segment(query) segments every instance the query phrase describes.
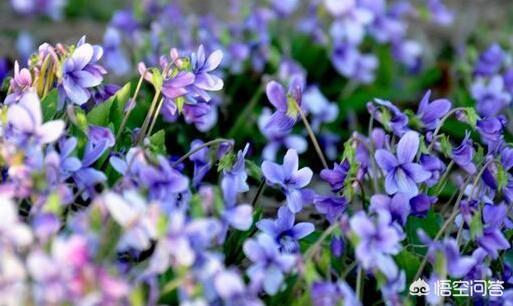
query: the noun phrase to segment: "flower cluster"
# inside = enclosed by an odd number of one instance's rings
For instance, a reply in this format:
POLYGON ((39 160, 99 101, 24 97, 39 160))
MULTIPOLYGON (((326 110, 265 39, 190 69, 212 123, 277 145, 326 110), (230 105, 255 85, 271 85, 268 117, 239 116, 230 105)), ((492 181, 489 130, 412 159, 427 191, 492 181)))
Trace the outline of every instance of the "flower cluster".
MULTIPOLYGON (((84 36, 74 45, 43 43, 25 64, 16 61, 1 93, 0 125, 0 305, 228 305, 301 304, 310 305, 365 305, 378 302, 390 305, 461 303, 459 299, 431 294, 425 297, 408 295, 408 285, 420 278, 433 285, 439 280, 491 280, 503 286, 503 296, 474 296, 470 302, 481 305, 508 305, 513 303, 513 212, 513 153, 505 110, 512 99, 508 89, 509 59, 497 44, 478 57, 470 95, 476 100, 475 108, 455 99, 441 98, 440 90, 415 91, 412 99, 360 99, 373 81, 378 62, 375 53, 366 53, 368 39, 390 46, 393 56, 411 68, 420 69, 420 47, 406 35, 408 20, 423 15, 407 2, 328 0, 311 2, 297 22, 292 17, 300 11, 300 1, 270 1, 263 6, 234 1, 229 23, 207 15, 197 20, 185 17, 176 6, 145 0, 137 17, 127 10, 115 12, 105 36, 104 46, 87 43, 84 36), (339 73, 351 80, 319 78, 296 58, 274 53, 287 53, 287 38, 275 43, 270 31, 283 18, 324 45, 324 55, 339 73), (124 86, 109 84, 110 73, 134 75, 124 86), (132 42, 138 63, 135 69, 122 44, 132 42), (251 11, 239 13, 247 4, 251 11), (405 103, 416 105, 412 111, 405 103)), ((428 0, 425 7, 435 23, 449 24, 453 17, 440 0, 428 0)))

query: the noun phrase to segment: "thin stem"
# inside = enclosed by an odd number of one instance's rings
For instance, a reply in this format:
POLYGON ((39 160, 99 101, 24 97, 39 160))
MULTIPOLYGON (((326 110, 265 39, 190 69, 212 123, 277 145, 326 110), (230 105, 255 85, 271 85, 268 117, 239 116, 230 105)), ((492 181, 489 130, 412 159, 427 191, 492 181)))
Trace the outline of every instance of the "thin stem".
POLYGON ((349 274, 357 265, 357 261, 355 260, 349 264, 345 270, 341 273, 341 275, 340 279, 345 279, 349 274))
POLYGON ((160 94, 160 90, 157 90, 151 103, 150 108, 143 123, 142 127, 136 142, 138 144, 140 144, 143 139, 145 138, 149 123, 152 116, 156 107, 160 94))
POLYGON ((148 130, 147 135, 151 136, 151 133, 153 129, 155 124, 156 124, 157 119, 161 109, 164 101, 163 97, 162 99, 160 99, 160 100, 154 115, 152 121, 148 130))
POLYGON ((356 287, 356 293, 358 300, 360 300, 361 302, 363 291, 363 271, 362 267, 359 267, 358 270, 357 274, 356 287))
MULTIPOLYGON (((126 112, 125 116, 124 116, 118 131, 116 135, 116 141, 118 140, 121 134, 125 127, 129 117, 133 109, 133 107, 126 112)), ((137 97, 139 92, 144 78, 142 75, 139 79, 136 89, 131 99, 131 100, 135 101, 136 97, 137 97)))
POLYGON ((328 236, 338 228, 339 228, 340 224, 336 222, 326 229, 315 243, 308 248, 305 253, 304 257, 304 261, 306 262, 312 258, 318 250, 323 242, 327 239, 328 236))
MULTIPOLYGON (((466 181, 464 185, 459 194, 452 212, 450 216, 442 226, 434 238, 433 242, 437 241, 442 235, 449 227, 457 216, 459 211, 459 204, 465 192, 465 188, 466 184, 470 181, 471 177, 469 177, 466 181)), ((473 183, 470 193, 470 197, 473 197, 474 191, 480 178, 490 163, 497 162, 494 160, 490 160, 482 167, 480 171, 476 176, 473 183)), ((427 253, 423 259, 415 276, 413 279, 418 279, 423 271, 427 262, 427 253)))
POLYGON ((227 142, 231 142, 231 140, 222 138, 218 138, 207 142, 195 148, 184 155, 174 162, 173 162, 171 166, 175 167, 185 160, 193 154, 201 150, 206 147, 220 143, 227 142))
POLYGON ((436 141, 436 138, 440 130, 443 126, 445 122, 450 116, 458 111, 465 111, 465 108, 463 107, 457 107, 448 112, 440 121, 437 127, 434 132, 432 137, 432 141, 429 146, 427 150, 429 152, 431 152, 432 148, 434 145, 436 141))
POLYGON ((451 160, 445 171, 443 176, 440 179, 438 184, 437 185, 435 193, 438 196, 440 194, 444 187, 446 179, 447 179, 450 172, 454 164, 454 160, 451 160))
POLYGON ((237 131, 244 125, 248 122, 249 115, 250 116, 253 112, 253 110, 257 104, 264 91, 263 87, 261 84, 243 111, 239 116, 234 124, 227 134, 229 138, 233 138, 236 131, 237 131))
POLYGON ((295 105, 298 110, 302 120, 306 128, 308 134, 313 144, 317 154, 320 159, 322 163, 324 168, 327 169, 329 168, 325 158, 323 154, 319 144, 313 131, 303 111, 297 102, 298 101, 294 101, 295 105))
POLYGON ((251 203, 251 207, 255 207, 257 202, 259 198, 263 192, 265 188, 265 178, 263 178, 260 183, 258 187, 257 191, 254 198, 253 199, 251 203))

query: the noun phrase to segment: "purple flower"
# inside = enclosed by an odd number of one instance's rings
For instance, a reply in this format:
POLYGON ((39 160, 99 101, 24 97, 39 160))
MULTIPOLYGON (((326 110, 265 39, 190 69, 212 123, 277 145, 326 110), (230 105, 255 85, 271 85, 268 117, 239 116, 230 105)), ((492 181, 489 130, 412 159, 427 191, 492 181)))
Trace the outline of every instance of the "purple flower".
POLYGON ((60 88, 61 97, 67 97, 75 104, 81 105, 88 101, 91 96, 91 92, 87 89, 100 85, 103 80, 103 76, 106 72, 104 68, 97 63, 101 58, 103 54, 103 49, 99 46, 85 43, 85 35, 77 44, 76 48, 68 59, 67 58, 63 64, 62 73, 62 82, 60 88))
POLYGON ((142 197, 134 191, 127 191, 121 196, 113 192, 108 192, 102 196, 102 201, 108 210, 113 219, 122 227, 124 232, 120 239, 118 246, 120 250, 131 248, 142 251, 148 249, 151 245, 151 241, 156 238, 157 234, 156 226, 158 215, 158 209, 156 205, 148 205, 142 197))
POLYGON ((272 117, 270 108, 264 107, 262 112, 258 119, 258 126, 261 132, 265 137, 268 140, 266 145, 263 150, 262 155, 263 159, 273 161, 276 159, 276 155, 280 148, 283 146, 288 149, 294 149, 300 154, 305 152, 308 146, 308 144, 304 138, 304 137, 299 135, 289 134, 289 131, 283 131, 276 129, 266 129, 267 124, 272 117))
POLYGON ((388 211, 393 221, 398 221, 402 225, 406 225, 406 220, 410 212, 410 197, 406 194, 400 192, 391 197, 381 194, 373 195, 370 200, 371 206, 370 204, 369 210, 375 212, 380 210, 384 210, 388 211))
MULTIPOLYGON (((448 275, 455 278, 461 278, 467 274, 472 268, 476 263, 475 259, 471 256, 463 256, 460 254, 456 240, 451 238, 447 238, 440 242, 430 242, 426 241, 429 245, 428 258, 433 265, 436 265, 439 257, 435 255, 440 254, 443 256, 445 264, 445 269, 447 269, 448 275)), ((424 240, 426 240, 425 233, 423 233, 424 240)))
POLYGON ((311 124, 313 131, 319 131, 321 123, 330 123, 334 121, 337 117, 339 112, 338 105, 335 103, 331 102, 325 97, 317 86, 310 86, 305 92, 303 96, 303 103, 305 107, 312 117, 311 124))
POLYGON ((253 263, 248 269, 247 273, 252 280, 261 280, 264 291, 268 294, 273 295, 277 293, 284 280, 284 274, 290 271, 293 267, 296 261, 296 256, 294 255, 280 252, 279 247, 270 235, 261 233, 254 239, 249 239, 244 243, 243 248, 245 254, 253 263))
MULTIPOLYGON (((219 296, 227 306, 245 305, 246 306, 262 306, 264 305, 258 298, 255 292, 249 288, 246 287, 242 278, 239 274, 231 270, 224 270, 226 271, 221 271, 215 275, 214 282, 214 287, 219 296)), ((202 305, 201 301, 198 305, 202 305)))
POLYGON ((403 113, 394 105, 389 101, 378 99, 374 99, 374 103, 368 103, 367 107, 369 111, 374 117, 377 120, 382 124, 389 130, 393 131, 396 136, 401 136, 410 129, 407 128, 408 122, 408 117, 403 113), (374 104, 378 104, 377 108, 374 104), (378 107, 382 109, 379 111, 378 107))
POLYGON ((222 79, 210 73, 219 66, 223 58, 223 54, 221 50, 217 50, 207 56, 204 49, 203 45, 200 45, 196 53, 192 54, 191 57, 192 71, 195 77, 194 83, 192 89, 194 96, 198 96, 208 102, 210 98, 206 91, 217 91, 222 89, 224 85, 222 79))
POLYGON ((421 101, 417 112, 417 116, 423 123, 425 128, 429 130, 433 130, 437 127, 439 123, 441 118, 445 116, 451 107, 451 102, 446 99, 437 99, 429 103, 431 92, 429 89, 424 96, 421 101))
MULTIPOLYGON (((193 162, 194 166, 193 178, 192 179, 192 184, 197 187, 201 182, 203 178, 208 172, 211 168, 211 162, 208 153, 209 149, 205 147, 196 152, 188 158, 193 162)), ((205 143, 201 140, 192 140, 190 150, 194 150, 205 143)))
POLYGON ((325 214, 328 221, 333 222, 339 217, 340 217, 347 206, 347 201, 344 197, 340 196, 316 196, 314 199, 314 204, 318 212, 322 214, 325 214))
POLYGON ((470 133, 466 132, 465 138, 463 139, 461 144, 457 147, 452 150, 452 158, 454 162, 470 174, 476 173, 476 167, 473 162, 473 158, 475 151, 470 138, 470 133))
POLYGON ((425 194, 420 194, 410 199, 409 203, 411 210, 411 214, 418 217, 425 217, 427 213, 433 204, 435 204, 437 200, 437 198, 433 196, 429 196, 425 194))
POLYGON ((5 99, 4 104, 9 105, 20 100, 24 93, 29 89, 32 84, 32 78, 29 70, 26 68, 19 69, 19 65, 17 60, 14 65, 14 75, 10 82, 10 87, 11 93, 5 99))
POLYGON ((502 63, 505 58, 505 51, 501 48, 499 44, 496 43, 491 45, 488 49, 481 54, 474 68, 474 73, 479 76, 490 76, 498 72, 502 65, 502 63))
POLYGON ((126 54, 122 48, 122 39, 121 34, 119 30, 113 27, 108 27, 105 32, 103 39, 104 61, 106 65, 114 74, 119 75, 123 75, 127 74, 130 70, 131 66, 128 58, 126 54))
POLYGON ((405 237, 399 227, 395 226, 391 223, 391 216, 389 212, 385 210, 378 210, 376 220, 374 220, 361 211, 355 214, 349 221, 351 230, 358 238, 358 242, 355 251, 356 257, 366 270, 376 268, 383 272, 388 279, 394 279, 398 274, 398 269, 394 261, 391 256, 397 254, 401 249, 400 241, 405 237))
POLYGON ((298 240, 304 238, 314 231, 314 227, 313 224, 306 222, 301 222, 294 225, 295 219, 295 215, 290 210, 283 206, 278 211, 278 218, 274 220, 270 219, 261 219, 256 225, 260 230, 269 235, 279 244, 282 251, 293 253, 299 251, 299 245, 298 240))
POLYGON ((11 199, 0 196, 0 214, 2 217, 2 222, 0 225, 0 247, 4 248, 19 247, 25 247, 30 245, 33 240, 33 234, 30 227, 19 219, 18 214, 18 208, 11 199))
POLYGON ((420 157, 420 163, 425 170, 431 172, 431 177, 425 182, 427 186, 431 187, 438 183, 439 179, 440 179, 441 175, 446 168, 445 164, 437 157, 433 155, 423 154, 420 157))
POLYGON ((329 183, 333 192, 338 192, 342 190, 344 186, 346 178, 350 169, 349 163, 346 158, 339 164, 334 164, 333 170, 327 169, 323 169, 320 173, 320 177, 325 181, 329 183))
POLYGON ((502 132, 505 126, 506 122, 506 117, 500 115, 496 117, 491 117, 480 120, 477 121, 476 127, 481 137, 481 140, 488 145, 489 152, 494 152, 500 143, 503 137, 503 133, 502 132))
POLYGON ((65 127, 64 121, 60 120, 56 120, 43 123, 43 118, 40 100, 36 93, 33 91, 27 91, 21 98, 19 102, 10 106, 7 111, 7 125, 6 138, 21 145, 31 140, 35 141, 36 143, 43 144, 54 142, 62 135, 65 127))
POLYGON ((252 207, 248 204, 236 205, 236 200, 237 194, 248 191, 249 187, 247 183, 247 178, 248 176, 245 167, 245 156, 249 149, 249 144, 247 144, 244 149, 239 151, 232 167, 223 171, 223 177, 221 181, 221 186, 225 203, 225 207, 222 216, 225 221, 233 227, 239 230, 248 230, 252 223, 252 207))
POLYGON ((142 168, 140 174, 141 181, 148 189, 150 198, 156 200, 160 200, 163 204, 161 208, 167 213, 171 212, 179 202, 178 199, 179 195, 187 191, 189 183, 189 179, 178 171, 171 167, 168 160, 161 156, 157 156, 158 166, 154 167, 150 166, 142 168))
POLYGON ((454 18, 454 16, 453 12, 448 9, 441 0, 428 0, 427 6, 430 11, 432 20, 437 23, 441 25, 449 25, 453 22, 454 18))
POLYGON ((509 105, 512 99, 511 94, 505 89, 503 78, 497 74, 489 80, 487 85, 483 79, 478 79, 472 86, 471 90, 472 96, 476 101, 476 108, 479 114, 484 117, 493 117, 500 113, 503 109, 509 105))
POLYGON ((188 91, 187 87, 195 82, 195 75, 190 72, 182 72, 184 71, 178 73, 170 78, 165 80, 162 87, 162 93, 166 98, 166 103, 175 103, 167 99, 173 100, 179 97, 186 95, 188 91))
POLYGON ((361 83, 367 84, 373 81, 375 77, 374 73, 378 65, 378 60, 374 55, 366 54, 361 54, 358 49, 345 43, 341 43, 336 45, 331 55, 331 60, 336 70, 342 75, 361 83))
POLYGON ((283 161, 283 165, 279 165, 273 162, 265 161, 262 164, 262 171, 268 185, 273 185, 275 184, 281 187, 285 194, 287 201, 287 205, 292 212, 297 212, 301 210, 303 205, 301 195, 301 189, 308 185, 313 175, 313 173, 311 169, 307 167, 299 169, 299 165, 297 152, 290 148, 285 155, 283 161))
POLYGON ((298 107, 300 107, 301 103, 304 79, 300 76, 296 75, 291 78, 289 86, 288 93, 286 93, 282 85, 274 81, 269 82, 266 87, 266 93, 269 100, 277 110, 271 117, 266 125, 266 129, 282 131, 288 133, 294 125, 299 115, 299 111, 298 107))
POLYGON ((483 234, 476 239, 478 243, 493 259, 497 259, 499 251, 509 249, 511 246, 507 239, 505 238, 502 230, 501 229, 507 218, 508 207, 505 204, 495 205, 488 204, 483 207, 483 219, 484 225, 483 234))
POLYGON ((375 154, 375 158, 380 168, 384 171, 385 177, 385 188, 388 194, 394 194, 398 192, 403 192, 411 196, 418 195, 418 188, 417 183, 422 183, 431 177, 431 173, 427 171, 419 164, 413 162, 419 147, 419 135, 413 131, 409 131, 402 136, 397 146, 397 156, 384 149, 377 150, 375 154))
POLYGON ((347 283, 343 282, 334 283, 328 282, 314 282, 312 286, 311 291, 312 302, 314 306, 338 306, 342 301, 344 306, 360 306, 361 304, 356 295, 352 289, 347 283))

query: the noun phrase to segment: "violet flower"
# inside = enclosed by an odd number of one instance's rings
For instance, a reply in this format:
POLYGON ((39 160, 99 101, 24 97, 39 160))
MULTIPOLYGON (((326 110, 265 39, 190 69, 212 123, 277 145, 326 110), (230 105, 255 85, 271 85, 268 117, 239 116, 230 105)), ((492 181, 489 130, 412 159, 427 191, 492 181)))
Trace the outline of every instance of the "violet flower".
POLYGON ((338 192, 342 190, 344 186, 348 173, 350 169, 350 165, 346 158, 339 164, 334 163, 333 170, 329 169, 323 169, 320 173, 320 177, 325 181, 329 183, 333 192, 338 192))
POLYGON ((414 162, 419 146, 419 136, 415 131, 411 131, 404 134, 398 142, 396 156, 384 149, 377 150, 375 154, 375 158, 380 168, 384 171, 385 177, 385 190, 390 194, 394 194, 398 192, 403 192, 411 196, 418 195, 418 188, 417 184, 425 181, 431 177, 431 173, 427 171, 419 164, 414 162))
POLYGON ((50 143, 56 141, 63 133, 65 126, 64 121, 60 120, 56 120, 43 123, 43 118, 40 100, 36 93, 33 91, 27 91, 21 98, 19 102, 10 106, 7 111, 7 117, 8 129, 6 137, 10 140, 21 145, 33 139, 36 143, 43 144, 50 143))
POLYGON ((470 174, 476 173, 476 167, 473 161, 473 157, 475 153, 472 140, 470 138, 470 134, 467 130, 465 137, 462 141, 460 145, 452 150, 452 156, 453 161, 463 169, 470 174))
POLYGON ((107 71, 97 63, 101 58, 103 54, 103 50, 100 46, 87 43, 85 43, 85 37, 84 35, 77 44, 76 48, 68 59, 67 58, 63 64, 62 73, 62 81, 60 87, 61 98, 67 97, 75 104, 81 105, 87 102, 91 96, 90 88, 100 85, 103 80, 103 75, 107 71))
POLYGON ((471 90, 472 96, 476 101, 476 109, 480 116, 487 117, 492 117, 497 115, 506 107, 511 104, 512 97, 505 87, 503 79, 501 76, 497 75, 490 79, 486 85, 484 79, 477 79, 472 86, 471 90))
POLYGON ((437 99, 433 101, 429 102, 431 94, 431 90, 428 90, 420 102, 419 107, 417 112, 417 116, 421 121, 425 129, 430 130, 434 130, 439 124, 441 118, 447 114, 451 107, 451 102, 446 99, 437 99))
POLYGON ((280 253, 279 247, 270 235, 261 233, 254 239, 250 239, 245 241, 243 248, 245 254, 253 263, 248 269, 247 273, 252 280, 261 280, 264 291, 269 295, 273 295, 277 293, 284 280, 284 274, 290 271, 293 267, 296 261, 296 256, 291 254, 284 253, 280 253))
POLYGON ((276 159, 277 152, 279 151, 282 146, 288 149, 294 149, 300 154, 304 153, 308 147, 308 143, 303 136, 299 135, 290 134, 289 131, 283 131, 276 129, 267 129, 266 127, 268 123, 271 118, 271 111, 268 107, 264 107, 262 112, 258 119, 258 125, 259 129, 264 136, 268 140, 263 150, 262 155, 263 159, 273 161, 276 159))
POLYGON ((113 192, 108 192, 102 196, 102 201, 108 210, 113 219, 124 229, 118 245, 119 250, 124 250, 128 248, 133 248, 140 251, 148 249, 151 245, 151 241, 156 238, 157 234, 156 224, 158 217, 158 208, 154 205, 148 205, 142 197, 135 191, 127 191, 121 196, 113 192))
POLYGON ((503 224, 507 221, 507 216, 508 208, 505 204, 495 205, 486 204, 483 208, 483 215, 484 227, 482 235, 476 239, 478 243, 488 253, 491 258, 496 259, 498 256, 500 250, 507 250, 512 246, 504 236, 502 228, 503 224))
POLYGON ((262 164, 262 171, 268 185, 273 185, 275 184, 281 187, 286 196, 287 204, 288 208, 293 212, 297 212, 301 210, 303 206, 303 202, 301 196, 301 189, 308 185, 313 175, 313 173, 311 169, 307 167, 299 169, 299 164, 297 152, 290 148, 285 155, 283 161, 283 165, 279 165, 273 162, 265 161, 262 164))
POLYGON ((194 82, 192 86, 192 90, 195 96, 197 96, 208 102, 210 97, 206 91, 217 91, 222 89, 224 85, 222 79, 211 73, 215 69, 220 65, 223 57, 223 54, 221 50, 217 50, 207 56, 204 49, 203 45, 200 45, 196 53, 191 54, 191 59, 192 71, 195 77, 194 82))
POLYGON ((23 68, 20 70, 17 60, 14 65, 14 75, 10 82, 10 88, 11 92, 5 99, 4 104, 9 105, 14 103, 20 100, 24 93, 29 90, 32 84, 32 78, 30 72, 27 68, 23 68))
POLYGON ((371 206, 370 204, 369 210, 374 212, 378 212, 380 210, 384 210, 388 211, 393 221, 398 221, 400 225, 405 225, 407 218, 410 213, 410 198, 406 193, 397 192, 394 196, 390 197, 386 195, 380 194, 373 195, 370 200, 371 206))
POLYGON ((479 76, 491 76, 499 71, 501 67, 506 54, 499 44, 494 43, 487 50, 480 54, 479 58, 475 65, 474 69, 474 73, 479 76))
POLYGON ((399 227, 393 225, 390 213, 385 210, 378 210, 376 220, 374 220, 361 211, 355 214, 349 221, 351 230, 358 238, 355 253, 358 260, 366 270, 376 268, 383 272, 388 279, 392 279, 398 275, 398 269, 391 255, 396 255, 401 249, 400 241, 405 237, 399 227))
POLYGON ((276 108, 276 112, 271 117, 265 127, 267 129, 282 131, 287 134, 292 129, 298 118, 300 110, 298 109, 301 105, 304 78, 300 76, 296 75, 291 78, 287 94, 282 85, 274 81, 269 82, 266 87, 266 93, 269 100, 276 108))
POLYGON ((314 231, 314 226, 312 223, 302 222, 295 224, 295 215, 286 207, 282 206, 278 211, 278 218, 274 220, 270 219, 263 219, 256 223, 257 228, 272 237, 280 246, 281 250, 287 252, 294 253, 299 251, 299 243, 297 241, 307 236, 314 231))

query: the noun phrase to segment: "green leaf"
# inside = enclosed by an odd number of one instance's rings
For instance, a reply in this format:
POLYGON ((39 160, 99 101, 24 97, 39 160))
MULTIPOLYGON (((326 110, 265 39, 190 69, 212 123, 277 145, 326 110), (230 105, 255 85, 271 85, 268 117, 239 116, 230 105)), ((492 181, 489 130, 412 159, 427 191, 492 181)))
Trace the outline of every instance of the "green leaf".
POLYGON ((110 112, 113 101, 113 99, 109 99, 109 100, 95 106, 87 115, 87 119, 90 124, 95 125, 102 126, 106 126, 109 122, 110 116, 110 112))
POLYGON ((483 231, 483 226, 482 221, 481 212, 479 209, 473 216, 471 220, 470 227, 470 232, 472 239, 476 239, 474 238, 481 236, 483 231))
POLYGON ((115 132, 117 132, 120 126, 122 121, 125 114, 124 110, 127 102, 130 98, 131 88, 131 83, 126 83, 122 88, 118 90, 114 96, 112 104, 110 111, 110 120, 114 126, 115 132))
POLYGON ((41 102, 42 108, 43 118, 45 122, 53 119, 57 111, 58 99, 58 93, 57 89, 52 89, 48 94, 48 95, 43 98, 41 102))
MULTIPOLYGON (((431 209, 425 218, 421 218, 413 216, 410 216, 407 221, 405 228, 407 236, 408 243, 417 245, 419 244, 423 244, 418 237, 417 232, 418 230, 422 230, 428 235, 432 238, 434 238, 440 229, 443 222, 442 217, 431 209)), ((415 253, 422 255, 426 253, 426 247, 414 247, 415 253)))
POLYGON ((162 89, 163 83, 163 77, 159 69, 155 68, 153 68, 151 69, 152 77, 152 82, 156 90, 159 91, 162 89))
POLYGON ((411 283, 420 265, 420 261, 419 257, 408 251, 405 249, 395 256, 395 260, 398 266, 405 271, 407 279, 407 283, 411 283))
POLYGON ((253 161, 249 160, 245 160, 245 163, 247 171, 249 176, 257 180, 260 180, 262 177, 262 172, 259 166, 253 161))
POLYGON ((107 100, 102 103, 97 105, 87 114, 87 118, 90 124, 102 126, 108 126, 108 124, 112 122, 116 132, 119 127, 121 123, 122 119, 124 115, 123 113, 124 107, 127 102, 129 98, 130 90, 130 82, 121 88, 118 92, 107 100))
POLYGON ((466 109, 465 107, 465 112, 466 112, 469 123, 472 127, 473 128, 475 128, 477 123, 477 121, 479 118, 479 117, 474 107, 467 107, 466 109))
POLYGON ((150 146, 153 152, 161 154, 166 154, 165 137, 165 131, 166 130, 162 129, 153 134, 150 138, 150 146))
POLYGON ((504 169, 501 164, 497 163, 496 162, 497 172, 497 178, 498 190, 501 190, 507 185, 508 181, 507 173, 504 169))

